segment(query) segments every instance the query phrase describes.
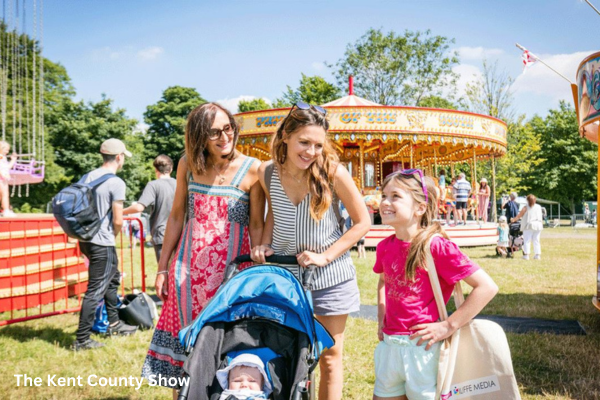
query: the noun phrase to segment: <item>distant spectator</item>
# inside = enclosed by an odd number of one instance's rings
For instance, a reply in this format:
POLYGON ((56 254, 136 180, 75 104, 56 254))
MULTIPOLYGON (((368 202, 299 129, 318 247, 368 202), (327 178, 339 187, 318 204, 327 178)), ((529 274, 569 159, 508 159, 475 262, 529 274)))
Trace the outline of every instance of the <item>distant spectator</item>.
MULTIPOLYGON (((104 345, 90 338, 96 308, 100 300, 104 297, 109 325, 107 329, 107 335, 130 335, 136 332, 137 327, 129 326, 119 319, 117 308, 118 301, 117 290, 120 284, 120 273, 118 269, 118 261, 115 243, 115 237, 121 230, 123 222, 123 201, 125 200, 126 186, 123 180, 115 176, 107 180, 95 190, 96 202, 99 214, 98 218, 102 220, 101 227, 97 234, 88 242, 80 241, 79 245, 82 253, 89 259, 88 274, 88 286, 82 303, 78 328, 73 350, 77 351, 101 347, 104 345)), ((89 183, 107 174, 113 174, 122 169, 126 157, 132 156, 123 142, 117 139, 108 139, 102 143, 100 150, 103 159, 103 163, 101 167, 90 172, 82 177, 79 182, 84 183, 89 183)))
POLYGON ((590 211, 588 203, 585 203, 584 206, 584 212, 585 222, 587 223, 591 223, 591 211, 590 211))
POLYGON ((10 171, 16 162, 17 160, 17 156, 14 152, 10 157, 10 162, 7 157, 10 150, 10 144, 5 141, 0 141, 0 200, 2 208, 2 216, 7 217, 14 217, 17 215, 11 210, 10 203, 9 183, 10 177, 10 171))
POLYGON ((506 202, 502 205, 502 208, 506 210, 506 214, 505 215, 507 219, 509 222, 518 214, 519 210, 518 203, 517 205, 516 200, 518 196, 516 192, 512 192, 510 195, 510 200, 506 202))
POLYGON ((507 249, 509 245, 509 241, 508 237, 509 231, 509 227, 507 223, 507 218, 504 216, 499 216, 499 224, 497 229, 499 237, 497 244, 497 250, 498 254, 504 258, 509 254, 507 249))
POLYGON ((442 193, 445 189, 446 185, 445 169, 441 169, 439 175, 438 185, 442 193))
POLYGON ((154 207, 150 215, 150 223, 152 239, 157 260, 160 260, 163 240, 167 222, 173 203, 176 186, 176 180, 170 176, 173 170, 173 162, 171 158, 166 155, 159 155, 154 161, 155 175, 157 179, 148 183, 137 203, 130 206, 122 211, 125 215, 143 212, 144 209, 153 205, 154 207))
POLYGON ((534 259, 541 260, 541 251, 540 236, 543 229, 543 224, 542 207, 536 203, 536 196, 531 194, 527 196, 527 204, 519 213, 516 217, 512 218, 511 222, 515 222, 523 217, 523 220, 521 225, 523 232, 524 243, 523 250, 523 259, 528 260, 531 248, 531 244, 533 241, 534 259))
POLYGON ((457 225, 459 225, 461 220, 463 221, 463 225, 466 225, 467 217, 467 203, 472 190, 471 185, 465 178, 465 173, 459 173, 458 179, 454 185, 455 192, 456 208, 458 216, 458 220, 457 225))
POLYGON ((488 209, 491 191, 486 178, 482 178, 480 182, 480 186, 478 194, 478 206, 477 219, 484 223, 488 221, 488 209))

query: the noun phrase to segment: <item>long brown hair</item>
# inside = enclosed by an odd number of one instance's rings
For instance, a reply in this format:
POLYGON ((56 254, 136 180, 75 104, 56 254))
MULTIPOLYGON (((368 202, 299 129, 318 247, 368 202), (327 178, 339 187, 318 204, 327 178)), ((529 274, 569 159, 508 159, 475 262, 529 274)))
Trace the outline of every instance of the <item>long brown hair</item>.
POLYGON ((429 243, 433 235, 439 234, 448 239, 447 235, 439 223, 434 221, 438 213, 438 193, 434 181, 429 177, 424 177, 425 185, 427 189, 428 197, 426 202, 419 174, 405 175, 398 173, 394 173, 387 176, 383 183, 383 188, 393 181, 401 188, 411 194, 414 200, 418 204, 426 204, 426 211, 421 217, 419 223, 419 232, 413 239, 411 243, 405 267, 405 276, 408 281, 414 281, 417 268, 426 266, 426 247, 429 243))
POLYGON ((334 190, 333 186, 334 176, 339 160, 337 155, 327 137, 327 132, 330 127, 325 115, 311 108, 305 110, 295 109, 282 121, 272 139, 271 146, 271 154, 274 162, 280 171, 286 160, 288 148, 284 140, 292 135, 302 128, 308 126, 317 126, 323 128, 326 134, 321 155, 313 162, 309 168, 308 181, 311 198, 310 214, 317 221, 321 220, 332 203, 334 190))
POLYGON ((237 155, 236 146, 239 134, 239 128, 232 114, 222 106, 217 103, 212 102, 210 103, 205 103, 193 109, 188 116, 185 132, 185 152, 188 170, 198 175, 204 175, 207 169, 207 165, 208 151, 207 147, 209 132, 212 128, 217 112, 222 111, 227 115, 230 125, 234 129, 233 148, 230 154, 225 157, 229 160, 234 159, 237 155))

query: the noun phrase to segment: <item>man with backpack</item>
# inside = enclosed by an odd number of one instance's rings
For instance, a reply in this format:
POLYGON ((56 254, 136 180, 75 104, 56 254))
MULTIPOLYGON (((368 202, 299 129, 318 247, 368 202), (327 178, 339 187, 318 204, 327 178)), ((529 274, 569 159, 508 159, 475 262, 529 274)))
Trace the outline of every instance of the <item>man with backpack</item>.
POLYGON ((137 328, 126 324, 119 319, 117 290, 120 284, 120 275, 115 244, 115 237, 121 230, 123 222, 123 201, 125 200, 126 186, 124 181, 115 175, 123 167, 126 157, 132 156, 121 140, 111 138, 102 143, 100 150, 103 160, 102 166, 88 173, 81 178, 79 183, 93 186, 94 181, 101 182, 93 191, 100 227, 93 237, 86 241, 80 239, 79 244, 81 251, 89 260, 88 277, 88 286, 82 303, 79 324, 73 349, 77 351, 102 347, 104 345, 90 338, 96 309, 99 301, 104 297, 109 323, 107 330, 107 335, 130 335, 136 332, 137 328))

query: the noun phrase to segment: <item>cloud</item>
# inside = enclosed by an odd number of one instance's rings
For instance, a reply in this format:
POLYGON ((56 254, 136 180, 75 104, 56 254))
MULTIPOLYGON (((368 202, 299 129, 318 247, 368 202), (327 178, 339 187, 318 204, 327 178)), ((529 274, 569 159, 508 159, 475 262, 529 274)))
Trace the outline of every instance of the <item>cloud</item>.
POLYGON ((148 47, 137 52, 137 57, 142 60, 145 61, 153 60, 159 57, 164 51, 163 47, 153 46, 152 47, 148 47))
MULTIPOLYGON (((253 100, 257 98, 256 96, 246 95, 241 95, 232 99, 228 98, 217 100, 217 102, 234 114, 238 112, 238 103, 242 100, 248 101, 253 100)), ((267 98, 262 97, 267 103, 272 104, 271 100, 267 98)))
POLYGON ((128 60, 137 59, 143 61, 151 61, 157 59, 160 55, 164 53, 164 49, 162 47, 152 46, 141 49, 137 49, 131 46, 127 46, 116 48, 105 46, 105 47, 91 50, 91 58, 97 62, 104 62, 118 60, 128 60))
POLYGON ((326 66, 323 62, 313 62, 311 65, 311 67, 315 70, 319 72, 325 71, 327 67, 326 66))
POLYGON ((143 122, 138 122, 138 124, 134 127, 133 132, 136 133, 146 134, 150 126, 147 124, 143 122))
POLYGON ((459 97, 464 95, 466 90, 467 84, 477 79, 482 76, 482 72, 480 68, 476 66, 468 64, 462 64, 455 66, 452 70, 459 75, 459 79, 457 81, 456 86, 458 93, 459 97))
POLYGON ((464 46, 456 49, 459 54, 460 60, 476 60, 491 59, 496 58, 505 52, 501 49, 495 48, 473 47, 464 46))
MULTIPOLYGON (((525 72, 521 74, 517 77, 513 86, 515 93, 522 93, 527 92, 551 97, 554 101, 564 99, 571 100, 572 94, 569 84, 562 78, 543 64, 538 61, 525 72)), ((544 62, 569 79, 574 82, 577 69, 581 61, 594 51, 585 51, 568 54, 558 54, 554 55, 544 54, 537 54, 544 62)))
POLYGON ((91 56, 94 61, 116 60, 120 58, 124 55, 124 51, 119 51, 108 46, 101 48, 92 50, 91 56))

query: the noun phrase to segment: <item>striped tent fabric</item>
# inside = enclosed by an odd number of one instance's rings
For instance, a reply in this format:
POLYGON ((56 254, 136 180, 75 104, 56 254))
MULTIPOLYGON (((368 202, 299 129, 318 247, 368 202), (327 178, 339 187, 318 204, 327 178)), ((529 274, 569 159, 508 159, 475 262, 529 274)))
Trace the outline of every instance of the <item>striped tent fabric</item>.
POLYGON ((330 102, 322 105, 322 106, 326 107, 349 106, 381 106, 381 105, 363 98, 359 97, 355 95, 349 95, 330 102))

